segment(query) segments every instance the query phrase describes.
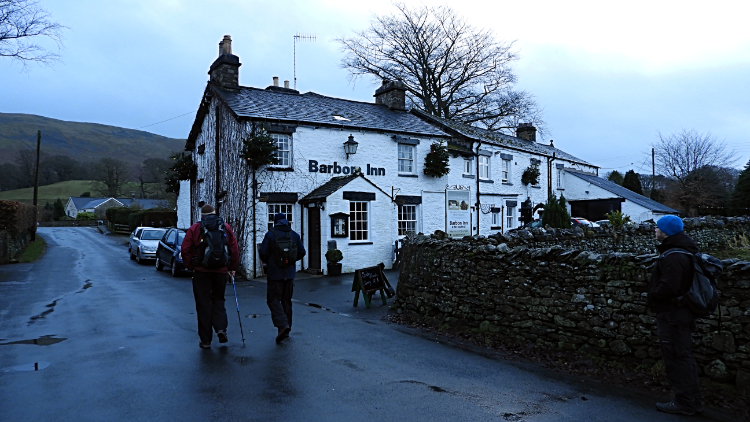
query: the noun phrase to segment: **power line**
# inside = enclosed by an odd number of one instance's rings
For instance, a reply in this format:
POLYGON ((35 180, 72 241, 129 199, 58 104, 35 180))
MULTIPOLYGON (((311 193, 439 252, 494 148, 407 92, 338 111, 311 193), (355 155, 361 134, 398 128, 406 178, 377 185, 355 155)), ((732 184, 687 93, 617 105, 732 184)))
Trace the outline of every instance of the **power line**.
POLYGON ((197 111, 198 110, 192 110, 192 111, 165 120, 147 125, 137 128, 133 130, 137 130, 148 127, 163 123, 169 121, 182 117, 186 115, 191 114, 197 111))

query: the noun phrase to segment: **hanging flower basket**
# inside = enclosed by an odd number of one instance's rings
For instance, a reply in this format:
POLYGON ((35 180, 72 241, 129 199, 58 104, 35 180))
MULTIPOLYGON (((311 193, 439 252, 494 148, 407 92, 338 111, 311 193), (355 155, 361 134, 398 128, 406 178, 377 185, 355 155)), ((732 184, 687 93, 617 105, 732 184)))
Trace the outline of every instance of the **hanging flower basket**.
POLYGON ((254 135, 242 140, 242 147, 239 156, 244 159, 251 168, 257 169, 265 165, 274 165, 279 163, 275 154, 278 148, 274 140, 266 131, 260 130, 254 135))
POLYGON ((165 179, 166 191, 169 192, 179 193, 179 182, 182 180, 188 180, 194 178, 197 173, 197 167, 192 160, 192 156, 184 153, 179 153, 172 156, 171 158, 176 161, 170 168, 165 179))
POLYGON ((449 163, 449 156, 447 146, 442 143, 435 142, 430 147, 430 152, 425 156, 424 174, 428 176, 439 178, 449 173, 450 172, 449 163))
POLYGON ((539 181, 540 171, 537 165, 531 165, 525 169, 522 175, 521 182, 525 185, 537 185, 539 181))

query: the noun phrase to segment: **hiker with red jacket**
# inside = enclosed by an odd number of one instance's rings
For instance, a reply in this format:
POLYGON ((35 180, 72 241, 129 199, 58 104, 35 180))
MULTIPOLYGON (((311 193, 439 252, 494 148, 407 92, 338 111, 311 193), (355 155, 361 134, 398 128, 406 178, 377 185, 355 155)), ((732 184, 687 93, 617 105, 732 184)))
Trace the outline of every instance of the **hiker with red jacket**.
POLYGON ((298 234, 292 230, 286 217, 283 213, 276 213, 274 217, 274 227, 267 232, 259 248, 260 259, 267 264, 267 303, 271 313, 273 325, 278 329, 276 344, 287 338, 292 326, 292 298, 296 268, 296 261, 301 259, 305 256, 306 252, 298 234), (289 249, 296 249, 296 253, 286 259, 282 257, 283 253, 278 246, 283 243, 289 249))
POLYGON ((703 397, 698 380, 698 367, 692 352, 692 332, 695 328, 695 314, 682 302, 682 298, 689 290, 693 280, 693 261, 690 255, 699 252, 697 245, 683 230, 683 221, 678 217, 668 214, 657 221, 655 232, 656 239, 662 243, 656 247, 662 255, 654 267, 648 289, 647 303, 651 311, 656 313, 658 336, 667 377, 674 394, 674 400, 656 404, 657 410, 673 414, 692 415, 703 412, 703 397), (676 249, 690 253, 674 253, 676 249))
POLYGON ((238 244, 231 227, 218 216, 213 206, 206 204, 201 209, 201 221, 192 225, 187 231, 182 244, 181 252, 187 268, 193 271, 192 281, 195 300, 200 341, 199 346, 203 349, 210 348, 213 335, 212 329, 216 331, 220 344, 228 341, 226 330, 228 325, 227 315, 225 307, 225 291, 228 275, 233 277, 239 261, 238 244))

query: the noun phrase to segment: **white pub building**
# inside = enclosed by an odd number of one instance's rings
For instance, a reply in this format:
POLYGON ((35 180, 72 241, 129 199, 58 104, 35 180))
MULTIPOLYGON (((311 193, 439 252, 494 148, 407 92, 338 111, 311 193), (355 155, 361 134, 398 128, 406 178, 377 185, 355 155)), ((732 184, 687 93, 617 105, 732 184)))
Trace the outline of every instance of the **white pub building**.
POLYGON ((199 207, 205 203, 214 204, 239 237, 242 267, 249 278, 263 274, 257 248, 277 212, 282 212, 301 237, 308 254, 297 269, 325 274, 325 251, 334 246, 343 253, 343 273, 384 262, 388 269, 394 264, 394 244, 409 232, 430 234, 440 229, 454 236, 490 234, 519 227, 520 204, 529 198, 532 204, 545 203, 550 193, 565 193, 565 168, 596 176, 599 168, 549 145, 536 142, 536 128, 521 124, 515 137, 493 133, 429 115, 419 110, 405 110, 405 88, 400 82, 386 81, 376 90, 373 103, 327 97, 312 92, 300 93, 275 79, 272 85, 264 89, 239 86, 239 58, 231 53, 231 38, 226 35, 220 45, 220 55, 210 67, 209 81, 185 146, 197 168, 194 178, 182 182, 178 199, 179 226, 186 227, 200 219, 199 207), (263 166, 254 173, 257 186, 253 197, 253 171, 239 155, 243 140, 263 129, 276 141, 278 165, 263 166), (448 145, 450 172, 440 178, 424 174, 425 158, 433 142, 448 145), (536 184, 523 185, 521 179, 524 170, 536 166, 541 174, 536 184))

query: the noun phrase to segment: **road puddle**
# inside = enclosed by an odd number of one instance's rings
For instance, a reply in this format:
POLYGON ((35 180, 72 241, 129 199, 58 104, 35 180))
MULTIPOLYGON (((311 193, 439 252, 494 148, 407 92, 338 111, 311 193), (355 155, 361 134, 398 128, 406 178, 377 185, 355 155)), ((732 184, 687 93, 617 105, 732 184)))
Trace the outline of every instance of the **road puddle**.
POLYGON ((0 343, 0 346, 6 345, 23 344, 31 344, 43 346, 46 346, 59 343, 68 339, 66 338, 55 338, 55 335, 48 335, 35 339, 22 340, 4 343, 0 343))
POLYGON ((0 369, 0 372, 6 373, 9 372, 23 372, 36 371, 41 370, 47 368, 51 363, 44 361, 34 362, 35 363, 21 365, 10 367, 0 369))

